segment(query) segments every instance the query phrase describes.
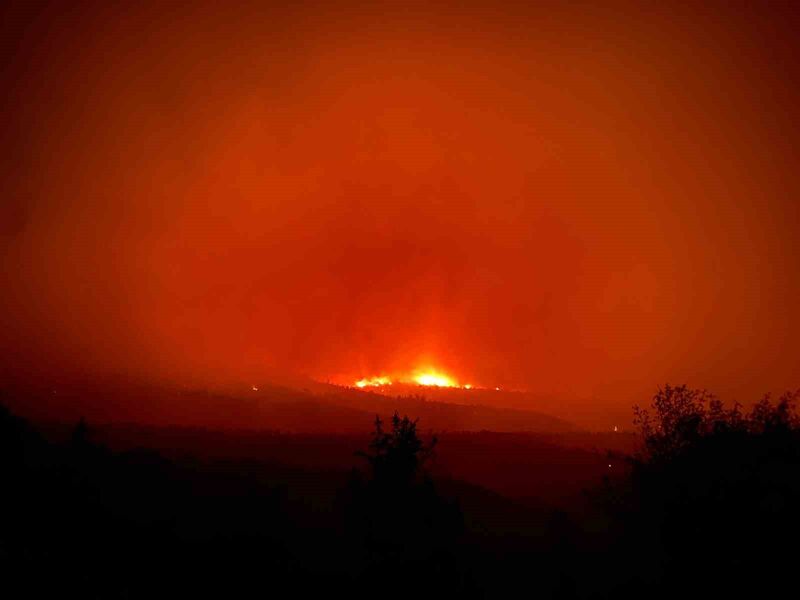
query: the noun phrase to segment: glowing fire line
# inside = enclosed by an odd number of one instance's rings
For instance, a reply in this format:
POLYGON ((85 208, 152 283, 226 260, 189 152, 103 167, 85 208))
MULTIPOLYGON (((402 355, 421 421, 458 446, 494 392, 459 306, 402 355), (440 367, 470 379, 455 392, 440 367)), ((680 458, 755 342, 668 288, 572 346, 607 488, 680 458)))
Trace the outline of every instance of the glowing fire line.
POLYGON ((434 373, 419 373, 414 378, 414 382, 420 385, 425 386, 448 387, 460 387, 451 378, 445 375, 434 373))
MULTIPOLYGON (((474 387, 469 384, 461 385, 453 378, 443 373, 434 370, 426 369, 421 369, 413 372, 410 376, 396 378, 397 383, 410 384, 415 384, 421 386, 437 387, 458 388, 470 390, 474 387)), ((387 376, 372 377, 363 378, 355 382, 354 386, 360 388, 391 386, 393 383, 393 379, 387 376)))
POLYGON ((355 386, 359 388, 372 387, 378 387, 388 385, 392 385, 392 381, 387 377, 374 377, 372 378, 365 378, 355 382, 355 386))

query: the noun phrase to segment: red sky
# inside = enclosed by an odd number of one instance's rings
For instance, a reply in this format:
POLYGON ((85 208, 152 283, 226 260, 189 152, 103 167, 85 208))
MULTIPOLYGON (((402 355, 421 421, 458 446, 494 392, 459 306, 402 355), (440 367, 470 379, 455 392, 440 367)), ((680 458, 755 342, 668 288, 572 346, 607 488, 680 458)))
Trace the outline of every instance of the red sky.
POLYGON ((291 371, 323 379, 405 371, 428 361, 463 380, 560 396, 571 411, 618 417, 666 381, 708 388, 740 400, 798 385, 800 184, 798 178, 798 42, 789 4, 709 4, 674 7, 650 3, 456 3, 315 4, 208 2, 178 9, 148 3, 10 3, 2 9, 2 170, 0 327, 4 377, 34 370, 120 372, 197 381, 248 380, 291 371))

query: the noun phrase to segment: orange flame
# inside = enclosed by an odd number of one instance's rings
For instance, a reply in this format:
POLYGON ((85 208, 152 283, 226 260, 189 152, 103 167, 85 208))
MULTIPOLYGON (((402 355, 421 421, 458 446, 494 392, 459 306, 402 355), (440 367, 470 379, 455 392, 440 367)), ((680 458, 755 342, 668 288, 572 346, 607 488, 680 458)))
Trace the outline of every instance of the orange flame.
POLYGON ((471 384, 462 385, 453 377, 435 369, 427 368, 421 368, 414 371, 409 375, 393 377, 384 376, 366 377, 356 381, 353 385, 359 388, 391 386, 394 381, 406 384, 413 384, 423 386, 460 388, 468 390, 473 389, 471 384))
POLYGON ((413 381, 419 385, 424 386, 449 387, 459 387, 457 383, 450 377, 444 374, 433 371, 425 371, 414 374, 413 381))
POLYGON ((355 386, 359 388, 372 387, 378 387, 386 385, 392 385, 391 379, 387 377, 382 376, 380 377, 365 378, 355 382, 355 386))

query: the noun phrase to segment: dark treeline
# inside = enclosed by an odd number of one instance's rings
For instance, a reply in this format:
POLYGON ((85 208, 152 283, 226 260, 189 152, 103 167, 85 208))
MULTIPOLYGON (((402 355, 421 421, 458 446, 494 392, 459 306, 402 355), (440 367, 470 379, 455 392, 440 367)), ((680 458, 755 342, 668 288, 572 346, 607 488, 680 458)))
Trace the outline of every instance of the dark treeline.
MULTIPOLYGON (((794 586, 795 545, 800 533, 800 420, 793 406, 798 394, 760 402, 747 414, 695 389, 667 386, 656 395, 650 408, 635 410, 642 442, 640 451, 627 457, 628 471, 587 493, 588 509, 548 511, 544 526, 478 531, 466 507, 475 501, 468 488, 433 478, 428 466, 438 443, 418 433, 416 421, 397 415, 387 423, 376 418, 371 442, 353 460, 353 471, 339 480, 337 493, 311 503, 298 500, 292 489, 259 462, 167 458, 152 450, 112 451, 94 438, 91 424, 78 423, 67 440, 46 439, 28 422, 0 406, 0 596, 5 597, 155 598, 164 597, 226 598, 327 596, 400 598, 427 597, 500 598, 522 596, 546 598, 709 597, 746 592, 763 597, 794 586)), ((508 505, 498 501, 487 509, 502 512, 508 505)))

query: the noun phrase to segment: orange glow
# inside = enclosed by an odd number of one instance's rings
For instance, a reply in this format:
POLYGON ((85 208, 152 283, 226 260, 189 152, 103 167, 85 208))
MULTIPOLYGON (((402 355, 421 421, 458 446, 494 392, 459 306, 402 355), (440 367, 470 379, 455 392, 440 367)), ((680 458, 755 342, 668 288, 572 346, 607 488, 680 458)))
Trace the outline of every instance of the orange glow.
POLYGON ((446 375, 435 372, 429 371, 415 375, 414 380, 418 385, 425 386, 450 387, 460 387, 453 379, 446 375))
POLYGON ((707 11, 665 3, 624 3, 624 10, 571 2, 345 2, 308 4, 198 0, 185 12, 152 2, 129 3, 122 19, 111 3, 40 3, 15 3, 4 16, 8 64, 1 70, 3 131, 0 215, 0 380, 99 373, 207 387, 227 385, 267 400, 274 383, 313 388, 306 378, 396 394, 400 385, 458 385, 410 390, 433 396, 474 385, 472 397, 495 407, 544 411, 601 431, 629 427, 630 407, 664 381, 683 382, 741 398, 797 387, 800 206, 800 158, 790 134, 800 117, 800 42, 793 20, 749 2, 707 11))
POLYGON ((359 388, 372 387, 378 387, 388 385, 392 385, 392 382, 390 378, 381 376, 381 377, 365 378, 355 382, 355 386, 359 388))
POLYGON ((438 387, 459 388, 467 390, 473 389, 474 386, 470 384, 462 385, 452 376, 435 369, 429 368, 419 368, 409 373, 401 375, 396 375, 392 377, 384 376, 365 377, 355 382, 353 385, 358 388, 377 387, 390 386, 394 382, 410 385, 438 387))

